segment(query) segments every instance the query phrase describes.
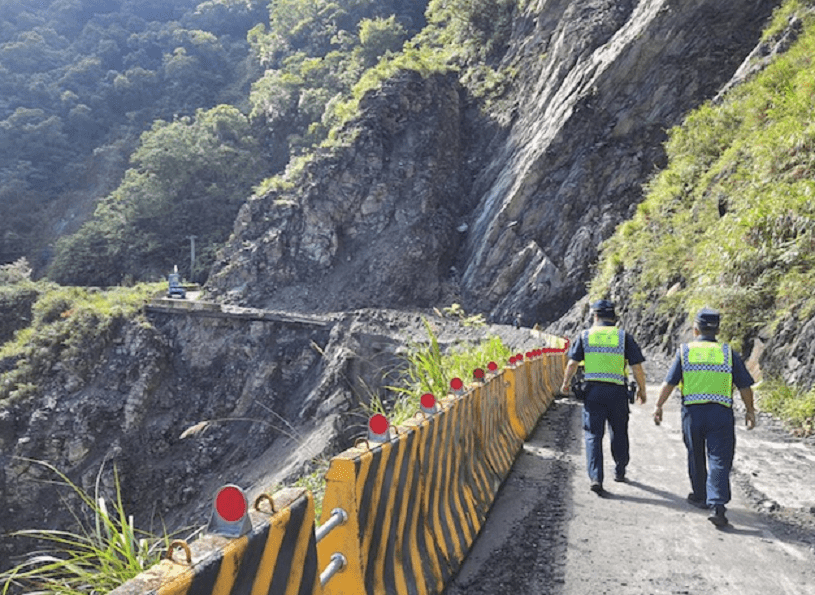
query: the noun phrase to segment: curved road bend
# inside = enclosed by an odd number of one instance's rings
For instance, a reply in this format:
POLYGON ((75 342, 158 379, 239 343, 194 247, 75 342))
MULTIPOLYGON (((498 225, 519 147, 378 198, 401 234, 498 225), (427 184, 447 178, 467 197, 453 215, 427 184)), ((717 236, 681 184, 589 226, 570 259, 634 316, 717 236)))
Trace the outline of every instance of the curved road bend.
MULTIPOLYGON (((692 507, 684 500, 689 490, 678 403, 673 396, 666 406, 663 424, 655 427, 651 416, 658 386, 648 385, 649 404, 631 406, 630 431, 632 459, 627 471, 629 483, 614 483, 607 436, 604 441, 606 489, 611 493, 604 499, 589 491, 581 423, 582 403, 571 398, 556 399, 525 444, 477 540, 445 595, 509 594, 514 595, 698 595, 721 594, 748 595, 815 595, 815 552, 808 541, 793 536, 753 509, 738 481, 733 481, 733 499, 728 507, 729 527, 719 530, 706 520, 707 512, 692 507)), ((804 498, 815 505, 815 452, 775 467, 771 460, 755 462, 749 453, 768 452, 757 431, 749 433, 737 422, 736 470, 761 465, 760 477, 768 491, 774 483, 772 473, 783 474, 785 482, 793 472, 793 484, 803 488, 772 495, 782 503, 785 496, 804 498)))

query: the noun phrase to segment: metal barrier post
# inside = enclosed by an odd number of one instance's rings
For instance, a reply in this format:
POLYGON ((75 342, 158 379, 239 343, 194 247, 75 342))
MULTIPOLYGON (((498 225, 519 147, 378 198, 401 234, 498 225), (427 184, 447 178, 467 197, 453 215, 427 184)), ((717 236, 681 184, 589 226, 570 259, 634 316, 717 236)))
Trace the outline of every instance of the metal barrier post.
MULTIPOLYGON (((348 519, 348 514, 341 508, 334 508, 328 520, 315 530, 315 536, 317 544, 334 529, 346 523, 348 519)), ((320 575, 320 584, 324 587, 333 576, 344 569, 347 565, 347 558, 342 554, 337 552, 332 555, 329 563, 320 575)))
POLYGON ((338 572, 344 569, 347 564, 347 559, 341 553, 334 553, 331 558, 331 561, 324 571, 320 575, 321 586, 325 586, 332 577, 338 572))

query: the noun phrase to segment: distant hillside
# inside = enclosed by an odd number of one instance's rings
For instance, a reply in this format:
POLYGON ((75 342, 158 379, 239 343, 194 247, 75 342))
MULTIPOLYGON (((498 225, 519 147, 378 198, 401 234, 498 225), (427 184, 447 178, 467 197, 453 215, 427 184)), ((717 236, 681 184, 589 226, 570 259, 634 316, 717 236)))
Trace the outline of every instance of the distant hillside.
POLYGON ((330 124, 323 115, 384 52, 396 49, 423 24, 424 2, 401 7, 399 2, 356 0, 340 5, 322 0, 284 0, 270 4, 259 0, 182 0, 56 1, 0 0, 0 264, 26 256, 38 277, 44 274, 64 284, 110 285, 160 277, 178 263, 186 278, 205 279, 216 247, 227 238, 238 207, 252 194, 252 187, 284 166, 292 155, 324 139, 330 124), (195 269, 190 271, 191 235, 197 237, 195 269))
POLYGON ((245 105, 249 86, 258 69, 250 59, 247 31, 268 16, 264 2, 176 0, 169 2, 158 0, 77 1, 0 0, 0 245, 0 262, 7 263, 25 255, 40 275, 50 259, 54 239, 76 230, 94 210, 96 201, 118 186, 140 134, 157 119, 170 121, 219 104, 245 105))

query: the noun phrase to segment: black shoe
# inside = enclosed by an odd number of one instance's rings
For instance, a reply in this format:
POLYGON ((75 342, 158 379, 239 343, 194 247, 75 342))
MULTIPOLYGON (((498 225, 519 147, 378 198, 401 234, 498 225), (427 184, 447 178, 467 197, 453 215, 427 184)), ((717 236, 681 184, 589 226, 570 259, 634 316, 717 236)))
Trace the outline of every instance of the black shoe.
POLYGON ((708 520, 717 527, 723 527, 727 525, 728 521, 725 515, 725 508, 722 504, 713 506, 709 515, 708 520))
POLYGON ((616 474, 614 478, 614 482, 624 483, 627 481, 626 477, 624 473, 620 474, 616 474))
POLYGON ((702 509, 706 509, 707 507, 705 500, 705 498, 698 496, 692 492, 687 495, 687 501, 693 506, 702 509))
POLYGON ((601 483, 597 481, 592 481, 590 488, 591 491, 599 495, 603 495, 604 491, 604 490, 601 483))

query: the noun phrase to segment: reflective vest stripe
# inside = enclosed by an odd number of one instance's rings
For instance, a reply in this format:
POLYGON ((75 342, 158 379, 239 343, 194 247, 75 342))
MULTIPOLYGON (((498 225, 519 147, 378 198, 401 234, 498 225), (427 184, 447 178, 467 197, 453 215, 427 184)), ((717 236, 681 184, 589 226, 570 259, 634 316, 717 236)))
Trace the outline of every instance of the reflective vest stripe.
POLYGON ((732 394, 732 351, 729 344, 713 342, 700 341, 681 345, 682 385, 682 404, 689 405, 714 402, 731 408, 733 403, 732 394))
POLYGON ((584 363, 585 367, 584 376, 586 380, 624 385, 627 379, 625 372, 625 332, 615 327, 596 326, 583 332, 584 363))

